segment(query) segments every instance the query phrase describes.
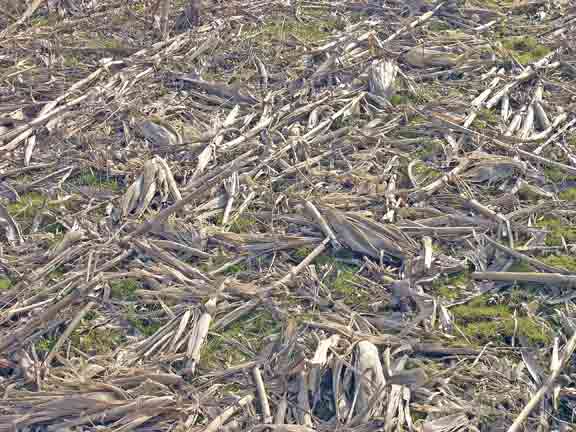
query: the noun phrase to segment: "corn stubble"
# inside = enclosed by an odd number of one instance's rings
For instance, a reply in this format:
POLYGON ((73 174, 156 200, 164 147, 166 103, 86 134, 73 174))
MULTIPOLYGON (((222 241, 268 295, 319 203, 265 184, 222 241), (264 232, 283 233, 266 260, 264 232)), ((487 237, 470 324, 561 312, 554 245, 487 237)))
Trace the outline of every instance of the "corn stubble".
POLYGON ((576 396, 575 216, 576 146, 574 35, 576 26, 574 2, 435 1, 172 1, 8 1, 0 11, 0 337, 0 431, 400 431, 573 431, 576 396))

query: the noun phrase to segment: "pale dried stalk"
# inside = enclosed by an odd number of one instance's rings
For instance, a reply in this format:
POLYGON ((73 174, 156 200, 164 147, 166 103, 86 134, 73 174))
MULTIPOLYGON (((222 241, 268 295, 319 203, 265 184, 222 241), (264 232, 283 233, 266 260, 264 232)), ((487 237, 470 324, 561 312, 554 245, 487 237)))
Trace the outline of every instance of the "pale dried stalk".
POLYGON ((557 362, 550 375, 544 384, 540 388, 527 404, 515 420, 508 430, 508 432, 518 432, 522 429, 522 425, 526 420, 532 411, 537 406, 547 393, 551 390, 568 360, 569 360, 576 349, 576 333, 574 333, 567 343, 564 350, 561 360, 557 362))
POLYGON ((268 88, 269 77, 267 71, 263 62, 256 55, 254 59, 261 79, 261 86, 264 91, 268 88))
POLYGON ((49 368, 54 357, 58 352, 64 343, 78 326, 85 315, 91 310, 95 303, 93 302, 88 302, 78 313, 66 329, 60 336, 57 341, 51 349, 46 358, 44 362, 45 367, 49 368))
POLYGON ((309 363, 312 366, 316 367, 320 367, 325 365, 327 361, 327 355, 330 348, 334 347, 339 343, 340 337, 337 333, 327 338, 320 341, 316 349, 314 356, 309 363))
POLYGON ((108 62, 85 78, 72 85, 68 90, 53 101, 45 105, 40 111, 35 119, 30 122, 11 131, 3 136, 4 141, 11 139, 13 140, 0 149, 9 151, 15 149, 20 143, 28 138, 33 132, 35 127, 40 125, 48 121, 55 116, 69 107, 82 101, 88 96, 87 94, 77 99, 57 108, 56 107, 60 102, 80 89, 80 88, 94 80, 106 70, 109 64, 108 62))
POLYGON ((193 331, 190 337, 187 352, 187 356, 188 360, 187 367, 190 370, 191 374, 195 374, 195 370, 200 358, 201 349, 206 339, 212 318, 216 308, 216 298, 212 298, 206 302, 205 306, 206 310, 202 315, 195 326, 193 331))
POLYGON ((512 120, 509 125, 504 134, 504 136, 512 136, 518 128, 520 126, 522 119, 522 113, 521 111, 517 113, 516 113, 512 119, 512 120))
POLYGON ((235 198, 239 191, 240 186, 237 172, 234 172, 230 178, 224 181, 224 187, 228 196, 228 197, 222 221, 222 225, 227 225, 234 202, 235 198))
POLYGON ((233 161, 235 162, 207 181, 202 183, 197 189, 190 192, 186 197, 163 210, 153 218, 149 220, 134 231, 123 238, 122 241, 127 243, 134 238, 139 236, 167 220, 170 215, 183 209, 200 195, 208 191, 224 177, 232 171, 238 168, 236 165, 248 158, 254 153, 254 150, 250 150, 233 161))
POLYGON ((551 284, 565 283, 572 287, 576 286, 576 276, 566 275, 554 273, 541 273, 519 272, 475 272, 470 276, 477 280, 504 281, 515 281, 551 284))
POLYGON ((534 120, 534 108, 533 104, 530 104, 527 109, 523 122, 518 135, 522 139, 527 139, 531 134, 533 128, 534 120))
POLYGON ((32 318, 24 325, 17 330, 0 338, 0 352, 11 352, 17 350, 26 340, 30 336, 39 328, 43 328, 44 325, 51 320, 62 310, 70 305, 82 295, 95 287, 100 282, 95 279, 79 288, 74 292, 66 296, 57 302, 44 309, 44 312, 32 318))
POLYGON ((227 314, 214 323, 213 330, 222 329, 226 327, 232 323, 248 313, 252 310, 259 304, 259 300, 253 299, 243 303, 237 308, 227 314))
POLYGON ((432 240, 429 236, 424 236, 422 240, 423 240, 424 252, 424 262, 425 268, 426 270, 430 270, 432 264, 433 252, 433 247, 432 240))
POLYGON ((397 31, 384 40, 384 42, 389 42, 393 40, 404 32, 414 28, 419 25, 425 22, 434 16, 434 15, 440 8, 444 6, 444 1, 436 6, 433 10, 425 13, 409 24, 402 27, 397 31))
POLYGON ((268 398, 264 384, 260 368, 257 366, 252 370, 254 379, 256 385, 256 389, 260 403, 263 419, 263 424, 268 424, 272 423, 272 417, 268 398))
MULTIPOLYGON (((551 143, 564 133, 576 123, 576 118, 569 121, 553 135, 544 143, 540 146, 534 150, 534 154, 538 155, 551 143)), ((563 113, 561 118, 564 119, 567 115, 563 113)), ((553 124, 551 128, 552 129, 556 126, 553 124)), ((556 124, 556 118, 554 122, 556 124)))
POLYGON ((213 420, 208 425, 204 430, 204 432, 216 432, 241 408, 251 403, 254 399, 254 395, 250 394, 240 399, 237 404, 229 407, 213 420))
POLYGON ((263 116, 257 124, 249 131, 244 133, 240 136, 228 142, 221 145, 221 150, 225 151, 229 151, 233 148, 253 137, 269 126, 272 122, 274 116, 269 116, 265 117, 263 116))
POLYGON ((303 371, 298 374, 299 387, 298 398, 298 407, 299 421, 301 425, 309 427, 313 426, 311 415, 311 409, 309 401, 309 396, 308 377, 306 372, 303 371))
POLYGON ((484 239, 489 243, 498 249, 531 265, 540 270, 552 273, 566 274, 570 274, 572 272, 557 267, 551 266, 540 261, 534 258, 528 256, 511 248, 505 246, 493 240, 489 236, 484 236, 484 239))
POLYGON ((247 196, 234 214, 230 219, 227 227, 224 228, 227 232, 229 228, 244 212, 249 206, 252 201, 256 196, 256 192, 252 191, 249 192, 248 196, 247 196))
POLYGON ((282 397, 277 405, 276 414, 275 412, 274 420, 274 424, 284 424, 286 419, 286 414, 288 407, 288 402, 287 398, 286 393, 283 393, 282 397))
MULTIPOLYGON (((33 0, 29 5, 25 12, 23 13, 17 21, 13 23, 1 32, 0 33, 0 39, 7 37, 10 33, 24 23, 27 19, 31 17, 34 13, 46 0, 33 0)), ((4 9, 5 5, 2 6, 4 9)))
POLYGON ((478 114, 479 109, 502 78, 500 77, 495 77, 486 89, 478 96, 472 101, 472 111, 468 115, 464 121, 463 126, 467 128, 473 123, 476 118, 478 114))
POLYGON ((473 208, 483 215, 493 220, 497 223, 503 224, 506 228, 509 246, 512 250, 514 248, 514 244, 513 235, 510 222, 505 216, 499 213, 494 212, 494 211, 478 202, 477 200, 472 199, 468 200, 468 204, 473 208))
POLYGON ((471 163, 466 159, 464 159, 449 173, 445 175, 424 187, 417 191, 411 194, 413 198, 419 201, 424 199, 429 196, 441 189, 445 184, 450 182, 451 178, 452 178, 460 174, 466 170, 471 163))
POLYGON ((170 5, 170 0, 161 0, 160 11, 160 28, 161 38, 165 40, 168 38, 168 29, 170 5))
POLYGON ((201 258, 205 258, 206 259, 212 257, 212 255, 208 253, 190 246, 172 241, 168 240, 149 240, 150 244, 158 246, 159 248, 176 250, 182 252, 201 258))
MULTIPOLYGON (((545 56, 541 59, 528 67, 514 78, 512 82, 506 84, 490 99, 486 102, 484 106, 489 109, 493 108, 501 100, 503 96, 509 94, 511 90, 524 81, 531 78, 535 75, 537 70, 546 66, 555 53, 554 52, 545 56)), ((560 66, 559 62, 547 66, 550 68, 556 68, 560 66)))
POLYGON ((308 210, 319 225, 323 232, 330 240, 332 247, 336 250, 340 249, 343 247, 337 239, 335 234, 324 218, 313 203, 309 201, 306 201, 305 204, 306 209, 308 210))
POLYGON ((294 277, 299 273, 326 249, 326 245, 330 242, 330 238, 326 237, 323 242, 316 247, 305 259, 296 266, 291 269, 283 278, 275 282, 270 289, 274 289, 279 287, 287 283, 294 277))
POLYGON ((47 427, 50 432, 55 432, 63 430, 65 426, 70 427, 78 426, 83 424, 101 422, 106 420, 117 419, 134 412, 148 412, 167 407, 175 403, 174 397, 168 396, 161 397, 141 398, 134 401, 118 407, 111 408, 100 413, 82 416, 75 420, 68 421, 64 424, 59 424, 47 427))

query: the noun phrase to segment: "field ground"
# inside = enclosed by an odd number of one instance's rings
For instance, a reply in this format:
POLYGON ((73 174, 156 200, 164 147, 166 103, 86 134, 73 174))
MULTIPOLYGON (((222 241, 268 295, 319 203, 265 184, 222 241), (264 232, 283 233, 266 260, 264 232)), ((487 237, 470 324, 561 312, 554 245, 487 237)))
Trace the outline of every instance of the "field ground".
POLYGON ((571 431, 576 421, 576 89, 576 6, 575 1, 505 0, 205 1, 197 12, 188 1, 5 1, 0 21, 0 431, 396 431, 571 431))

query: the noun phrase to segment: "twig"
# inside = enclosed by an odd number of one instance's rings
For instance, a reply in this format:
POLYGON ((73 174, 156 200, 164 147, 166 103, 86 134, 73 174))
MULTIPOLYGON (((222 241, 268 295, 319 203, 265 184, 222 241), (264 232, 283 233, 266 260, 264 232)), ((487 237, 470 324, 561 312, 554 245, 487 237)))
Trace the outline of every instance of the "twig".
POLYGON ((210 423, 204 430, 204 432, 215 432, 219 430, 239 409, 251 403, 254 399, 254 395, 250 394, 240 399, 237 404, 229 407, 225 410, 210 423))
POLYGON ((521 412, 508 430, 508 432, 519 432, 523 423, 525 422, 532 411, 540 402, 545 395, 554 385, 565 365, 568 360, 570 359, 576 348, 576 333, 574 333, 566 345, 564 351, 562 358, 553 370, 551 374, 535 395, 534 395, 521 412))
POLYGON ((337 239, 335 234, 324 218, 312 202, 306 200, 305 205, 306 209, 309 211, 319 225, 323 232, 330 240, 332 247, 336 250, 340 249, 343 247, 337 239))
POLYGON ((566 283, 572 286, 576 286, 576 276, 566 275, 554 273, 550 274, 551 273, 517 272, 475 272, 471 274, 473 279, 480 280, 501 281, 514 282, 514 281, 550 284, 566 283))
POLYGON ((261 409, 263 418, 263 423, 268 424, 272 423, 272 417, 269 403, 260 368, 257 365, 253 370, 253 375, 259 400, 260 400, 261 409))
POLYGON ((291 269, 283 278, 275 282, 269 290, 277 288, 287 283, 288 282, 308 265, 318 256, 326 249, 326 245, 330 242, 330 238, 326 237, 323 242, 316 247, 305 259, 296 266, 291 269))

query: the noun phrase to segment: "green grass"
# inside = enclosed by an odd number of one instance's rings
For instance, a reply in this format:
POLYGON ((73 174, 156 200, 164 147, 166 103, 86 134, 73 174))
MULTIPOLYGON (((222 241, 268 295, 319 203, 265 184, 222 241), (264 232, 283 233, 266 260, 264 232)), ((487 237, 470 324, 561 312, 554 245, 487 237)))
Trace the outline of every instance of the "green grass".
POLYGON ((81 351, 88 354, 110 354, 117 348, 126 341, 125 337, 121 331, 115 329, 101 328, 96 328, 86 331, 77 329, 70 337, 72 344, 81 351))
POLYGON ((331 34, 332 30, 340 28, 342 24, 336 19, 330 18, 326 18, 322 20, 321 24, 317 22, 303 23, 297 21, 277 20, 272 21, 265 24, 248 33, 247 37, 253 37, 256 43, 261 44, 277 40, 283 41, 288 39, 290 35, 295 37, 302 42, 312 43, 321 41, 325 39, 331 34))
POLYGON ((557 246, 562 245, 562 237, 568 243, 576 242, 576 225, 563 223, 560 219, 548 217, 541 220, 535 225, 549 231, 546 237, 545 243, 549 246, 557 246))
POLYGON ((436 179, 442 176, 442 173, 433 168, 430 167, 423 162, 419 162, 414 165, 413 170, 415 174, 426 179, 428 181, 436 179))
POLYGON ((534 272, 535 270, 528 264, 524 261, 517 261, 509 267, 507 271, 512 272, 518 272, 522 273, 529 272, 534 272))
POLYGON ((308 247, 302 247, 297 249, 296 249, 293 254, 294 258, 299 259, 297 260, 301 261, 307 257, 313 250, 312 248, 308 247))
MULTIPOLYGON (((481 345, 491 342, 498 344, 508 344, 514 335, 515 322, 513 316, 514 309, 506 304, 487 304, 487 296, 480 296, 465 305, 457 306, 451 309, 456 323, 462 332, 474 343, 481 345)), ((551 336, 543 326, 530 317, 520 315, 522 310, 518 310, 516 336, 524 336, 531 345, 547 345, 551 340, 551 336)))
POLYGON ((564 171, 556 167, 546 166, 543 170, 545 178, 550 181, 554 183, 559 183, 563 181, 576 180, 576 176, 571 175, 567 175, 564 171))
POLYGON ((402 95, 398 94, 394 94, 389 98, 389 102, 394 106, 405 105, 409 104, 410 100, 411 99, 407 96, 402 95))
POLYGON ((552 255, 539 259, 543 262, 549 265, 562 268, 572 272, 576 272, 576 257, 565 255, 552 255))
POLYGON ((0 278, 0 291, 7 290, 12 286, 12 283, 10 279, 6 278, 0 278))
POLYGON ((43 337, 35 343, 35 348, 37 352, 37 353, 42 354, 47 353, 53 348, 56 343, 58 339, 57 337, 43 337))
POLYGON ((437 295, 450 300, 454 300, 460 297, 462 291, 467 287, 470 282, 470 277, 468 272, 462 272, 456 275, 453 275, 440 278, 432 283, 432 288, 437 295))
MULTIPOLYGON (((245 233, 249 233, 251 228, 255 226, 257 222, 256 218, 249 216, 245 216, 241 215, 231 224, 229 230, 234 233, 238 234, 245 233)), ((223 214, 222 214, 215 218, 215 225, 221 226, 223 222, 223 214)))
POLYGON ((362 289, 359 276, 356 274, 357 270, 356 266, 351 266, 335 261, 336 273, 334 278, 330 281, 327 284, 335 299, 340 299, 346 304, 350 306, 360 306, 365 305, 370 302, 370 296, 362 289))
POLYGON ((248 350, 257 353, 262 349, 265 337, 280 332, 281 323, 277 320, 267 311, 263 311, 250 314, 234 322, 223 331, 219 331, 218 335, 210 334, 206 343, 203 348, 201 358, 201 365, 208 368, 226 367, 249 360, 250 356, 242 350, 230 342, 236 342, 246 346, 248 350))
MULTIPOLYGON (((131 326, 138 330, 142 334, 147 337, 153 335, 163 325, 161 322, 152 320, 147 318, 141 318, 134 304, 130 304, 125 307, 125 312, 127 319, 131 326)), ((145 307, 142 312, 150 312, 145 307)))
POLYGON ((47 199, 44 195, 36 192, 31 192, 20 196, 20 199, 16 202, 9 204, 7 207, 8 212, 13 216, 17 216, 27 218, 33 218, 42 207, 47 199))
POLYGON ((91 170, 85 170, 76 176, 70 179, 70 182, 76 185, 81 186, 95 186, 106 189, 110 190, 115 191, 119 190, 119 186, 117 181, 115 179, 111 179, 102 174, 95 173, 91 170))
POLYGON ((538 43, 538 42, 535 38, 528 36, 517 36, 504 39, 502 43, 503 47, 511 51, 513 55, 520 64, 525 65, 536 61, 550 53, 550 49, 538 43))
POLYGON ((565 190, 558 195, 559 199, 569 201, 576 202, 576 187, 574 187, 565 190))
POLYGON ((130 324, 146 337, 153 335, 158 329, 162 327, 162 323, 150 321, 145 319, 141 319, 134 317, 129 317, 128 320, 130 324))
POLYGON ((243 263, 238 263, 240 264, 235 264, 228 267, 226 269, 223 273, 227 275, 232 275, 242 273, 247 271, 247 265, 243 263))
POLYGON ((117 281, 110 281, 110 293, 112 298, 120 300, 134 300, 137 298, 135 293, 141 286, 139 281, 135 279, 124 279, 117 281))

